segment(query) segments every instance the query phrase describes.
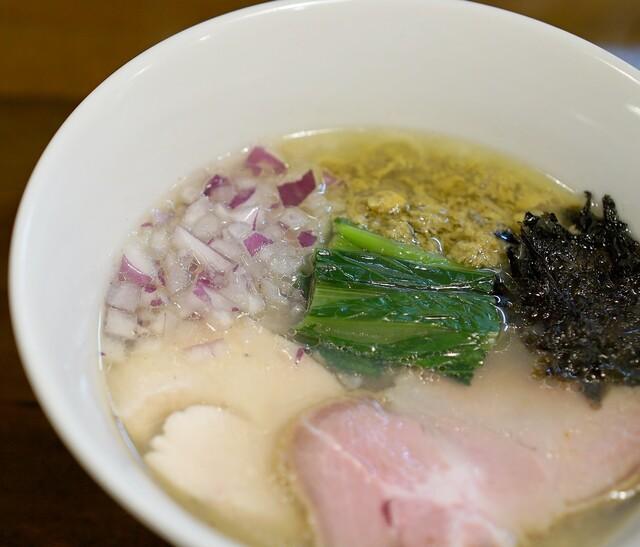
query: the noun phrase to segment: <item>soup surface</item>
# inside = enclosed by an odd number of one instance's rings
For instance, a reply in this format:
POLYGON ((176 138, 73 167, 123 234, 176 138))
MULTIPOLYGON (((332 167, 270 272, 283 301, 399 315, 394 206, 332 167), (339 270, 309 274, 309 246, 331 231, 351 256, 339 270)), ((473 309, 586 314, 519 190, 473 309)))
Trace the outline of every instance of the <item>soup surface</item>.
POLYGON ((546 175, 477 146, 446 138, 389 130, 317 132, 289 137, 231 155, 192 175, 155 204, 125 244, 106 295, 101 331, 101 356, 113 409, 146 466, 168 492, 202 519, 245 544, 264 546, 563 545, 601 545, 635 508, 636 471, 640 462, 640 395, 631 387, 613 385, 599 402, 589 401, 578 384, 533 376, 539 355, 522 345, 520 328, 500 287, 510 279, 505 242, 495 234, 516 233, 526 213, 554 212, 562 222, 585 200, 546 175))

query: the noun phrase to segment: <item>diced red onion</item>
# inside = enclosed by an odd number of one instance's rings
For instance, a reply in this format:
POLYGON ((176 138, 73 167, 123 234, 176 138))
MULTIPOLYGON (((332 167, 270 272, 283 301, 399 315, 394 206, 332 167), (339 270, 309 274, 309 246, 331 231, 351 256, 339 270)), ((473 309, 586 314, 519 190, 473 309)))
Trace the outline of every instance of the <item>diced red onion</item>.
POLYGON ((207 322, 216 329, 227 329, 232 326, 235 314, 225 310, 212 309, 208 316, 207 322))
POLYGON ((271 153, 267 151, 262 147, 256 146, 249 153, 246 159, 245 164, 252 172, 256 176, 261 174, 264 169, 271 169, 276 174, 281 174, 285 172, 287 168, 284 162, 271 153))
POLYGON ((223 185, 211 190, 208 197, 212 203, 227 203, 235 196, 236 192, 232 184, 227 185, 223 185))
POLYGON ((252 257, 265 246, 273 243, 273 240, 266 237, 262 234, 258 232, 255 232, 246 238, 245 238, 243 242, 247 250, 252 257))
POLYGON ((285 228, 290 228, 294 230, 298 230, 308 224, 311 219, 307 214, 298 208, 291 207, 284 210, 279 218, 279 222, 285 225, 285 228))
POLYGON ((316 185, 314 175, 312 170, 309 170, 298 180, 282 184, 277 187, 282 202, 285 207, 297 206, 304 201, 306 197, 314 191, 316 185))
POLYGON ((154 300, 160 299, 162 305, 166 303, 166 294, 163 287, 156 287, 153 292, 148 292, 145 290, 141 291, 139 300, 138 309, 145 308, 153 307, 151 302, 154 300))
POLYGON ((126 312, 115 308, 111 307, 107 309, 104 329, 107 334, 121 338, 128 339, 132 339, 136 336, 137 323, 137 319, 135 315, 126 312))
POLYGON ((270 261, 275 254, 282 251, 280 243, 279 243, 262 246, 257 257, 253 258, 249 257, 250 264, 245 264, 247 271, 251 274, 254 279, 261 281, 264 275, 267 275, 264 270, 269 268, 270 261), (261 272, 260 276, 257 272, 261 272))
POLYGON ((227 232, 229 236, 234 238, 238 240, 242 240, 250 234, 252 230, 250 225, 246 223, 242 222, 233 222, 226 227, 227 232))
POLYGON ((120 281, 127 281, 135 284, 141 287, 146 286, 152 282, 152 277, 143 273, 132 264, 125 255, 123 255, 121 261, 118 277, 120 281))
POLYGON ((248 301, 246 312, 251 315, 255 315, 262 312, 265 307, 265 303, 262 297, 255 292, 249 292, 248 294, 247 303, 248 301))
POLYGON ((302 264, 302 257, 278 253, 274 255, 269 264, 271 271, 278 276, 292 276, 302 264))
POLYGON ((303 247, 309 247, 314 245, 317 239, 317 237, 310 231, 301 231, 298 236, 298 240, 302 248, 303 247))
POLYGON ((257 187, 257 180, 253 177, 238 177, 234 182, 234 187, 238 190, 247 190, 252 188, 257 187))
MULTIPOLYGON (((234 176, 233 181, 221 175, 215 175, 203 186, 191 185, 192 192, 182 192, 178 198, 191 203, 182 211, 178 226, 176 221, 168 222, 174 212, 157 211, 152 218, 165 222, 163 226, 153 223, 152 230, 128 246, 123 254, 117 287, 124 285, 139 295, 135 305, 133 299, 118 300, 125 297, 125 293, 108 295, 107 302, 139 315, 119 317, 116 313, 110 328, 121 341, 128 336, 144 336, 153 332, 150 324, 158 322, 157 331, 162 332, 173 327, 164 323, 186 319, 203 319, 215 330, 227 329, 238 313, 259 314, 268 306, 274 310, 283 310, 283 325, 271 326, 284 332, 304 310, 302 294, 293 286, 296 272, 301 266, 308 248, 312 248, 325 230, 323 222, 313 211, 317 208, 325 219, 327 202, 319 192, 328 183, 320 172, 316 179, 310 170, 299 179, 277 186, 275 177, 258 181, 245 171, 245 175, 234 176), (177 308, 164 309, 172 301, 177 308), (304 210, 295 207, 304 201, 304 210), (159 263, 152 256, 163 256, 159 263)), ((264 174, 285 172, 286 167, 280 160, 262 149, 253 149, 254 167, 264 174)))
POLYGON ((213 191, 221 187, 229 185, 229 180, 228 178, 218 174, 215 174, 206 184, 203 190, 203 195, 209 197, 213 191))
POLYGON ((210 212, 211 208, 211 203, 207 197, 201 197, 186 208, 182 217, 181 222, 182 225, 190 229, 202 218, 210 212))
POLYGON ((257 214, 259 207, 255 206, 245 206, 243 207, 239 207, 228 213, 228 218, 233 221, 246 223, 250 225, 252 224, 257 214))
POLYGON ((173 242, 179 248, 190 250, 197 259, 202 263, 218 271, 224 272, 232 267, 231 263, 185 229, 178 225, 174 233, 173 242))
POLYGON ((208 307, 207 302, 205 302, 192 291, 184 291, 173 297, 173 302, 178 306, 179 312, 181 317, 187 319, 201 318, 203 314, 207 312, 208 307))
POLYGON ((154 225, 150 222, 148 221, 143 223, 139 226, 142 228, 149 228, 153 226, 154 225))
POLYGON ((211 304, 213 309, 224 311, 234 311, 235 307, 232 302, 217 291, 210 291, 208 292, 211 304))
POLYGON ((269 217, 267 212, 262 208, 258 208, 258 209, 254 218, 253 226, 253 230, 259 230, 263 228, 269 221, 269 217))
POLYGON ((240 269, 232 275, 227 286, 218 291, 233 303, 240 310, 251 315, 261 312, 264 308, 265 304, 263 299, 257 294, 257 290, 252 282, 246 275, 242 269, 240 269))
POLYGON ((228 204, 229 208, 234 209, 246 202, 252 197, 255 192, 255 187, 250 188, 238 191, 228 204))
POLYGON ((198 279, 198 280, 194 286, 193 290, 193 294, 199 298, 199 299, 208 304, 210 303, 210 299, 206 289, 206 285, 198 279))
POLYGON ((214 272, 213 276, 209 276, 210 282, 210 288, 216 290, 221 288, 226 285, 227 279, 225 274, 218 272, 214 272))
POLYGON ((295 357, 295 364, 299 364, 305 352, 304 348, 301 347, 297 349, 295 357))
MULTIPOLYGON (((224 285, 219 280, 215 281, 208 274, 203 272, 197 278, 192 292, 205 303, 212 303, 212 294, 211 289, 218 288, 224 285)), ((220 279, 224 279, 223 275, 220 279)))
POLYGON ((198 220, 192 228, 192 232, 199 240, 208 241, 215 237, 219 233, 221 224, 220 221, 216 215, 212 213, 208 213, 198 220))
POLYGON ((164 254, 168 251, 169 245, 169 240, 167 230, 160 228, 156 227, 152 232, 149 241, 149 245, 152 250, 160 254, 164 254))
POLYGON ((163 284, 171 295, 186 288, 191 283, 191 276, 187 269, 183 267, 182 262, 172 253, 167 255, 164 262, 165 265, 163 277, 165 281, 163 284))
POLYGON ((131 265, 139 272, 148 276, 153 277, 156 273, 156 266, 154 261, 148 251, 145 245, 138 241, 131 241, 124 249, 123 254, 131 265))
POLYGON ((324 195, 319 193, 313 193, 308 199, 305 205, 309 211, 313 214, 318 217, 326 217, 333 207, 332 203, 328 201, 324 195))
POLYGON ((160 335, 164 334, 165 329, 167 320, 167 315, 164 311, 159 313, 155 314, 155 317, 151 321, 148 327, 148 329, 151 333, 156 335, 160 335))
POLYGON ((260 280, 260 288, 262 293, 270 304, 281 306, 287 305, 287 298, 283 296, 280 292, 279 288, 270 280, 266 276, 260 280))
POLYGON ((196 283, 206 288, 212 288, 214 285, 213 281, 207 273, 203 272, 197 277, 196 283))
POLYGON ((287 228, 282 226, 280 223, 276 223, 268 225, 262 231, 266 236, 276 241, 280 241, 284 238, 287 228))
POLYGON ((215 239, 209 243, 209 247, 231 262, 237 260, 241 252, 241 249, 237 242, 233 241, 229 239, 215 239))
POLYGON ((140 286, 130 282, 125 282, 111 285, 107 294, 107 304, 115 308, 132 313, 137 309, 140 299, 140 286))
POLYGON ((243 269, 253 281, 254 280, 256 285, 260 284, 262 280, 269 276, 269 272, 267 268, 267 264, 264 256, 274 245, 266 245, 260 250, 256 256, 251 256, 248 252, 244 252, 241 259, 243 269))

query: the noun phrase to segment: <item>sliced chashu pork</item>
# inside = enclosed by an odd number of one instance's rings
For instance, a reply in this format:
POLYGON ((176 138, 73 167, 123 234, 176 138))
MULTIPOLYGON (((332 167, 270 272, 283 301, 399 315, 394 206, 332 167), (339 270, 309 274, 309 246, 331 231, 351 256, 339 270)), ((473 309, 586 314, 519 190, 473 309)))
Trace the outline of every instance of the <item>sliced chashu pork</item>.
POLYGON ((415 374, 407 374, 387 393, 384 405, 371 399, 353 398, 333 403, 308 413, 295 425, 288 457, 299 487, 310 508, 311 517, 321 544, 336 547, 513 546, 525 535, 545 530, 555 519, 601 497, 637 472, 640 461, 640 392, 625 387, 610 391, 599 410, 592 408, 582 396, 563 387, 550 387, 530 378, 526 368, 494 361, 485 368, 470 388, 447 380, 421 381, 415 374))

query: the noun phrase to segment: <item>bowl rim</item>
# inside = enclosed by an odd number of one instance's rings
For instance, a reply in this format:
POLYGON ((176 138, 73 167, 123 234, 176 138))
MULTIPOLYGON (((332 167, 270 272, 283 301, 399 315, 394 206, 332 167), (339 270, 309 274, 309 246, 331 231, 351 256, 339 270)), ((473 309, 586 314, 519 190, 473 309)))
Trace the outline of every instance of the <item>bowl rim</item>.
POLYGON ((583 54, 605 64, 640 85, 640 71, 611 53, 584 39, 541 21, 500 8, 463 0, 277 0, 246 7, 209 19, 183 30, 146 49, 112 73, 76 106, 53 136, 41 154, 30 176, 20 201, 12 232, 9 259, 8 291, 11 320, 19 355, 28 380, 47 419, 75 459, 111 498, 143 524, 166 540, 177 544, 203 545, 215 535, 222 546, 239 544, 213 528, 197 532, 177 528, 159 519, 150 506, 128 483, 109 472, 110 459, 94 449, 92 441, 83 434, 74 414, 66 407, 61 393, 42 381, 38 371, 47 366, 47 356, 38 347, 37 337, 30 331, 28 314, 21 305, 21 296, 27 288, 23 286, 21 274, 29 237, 29 225, 40 189, 47 184, 46 170, 55 148, 75 122, 102 96, 111 92, 112 88, 133 77, 154 59, 170 49, 175 49, 223 26, 284 10, 299 9, 321 4, 369 3, 375 1, 381 4, 390 3, 445 5, 476 12, 483 17, 502 17, 533 32, 554 34, 580 50, 576 54, 583 54))

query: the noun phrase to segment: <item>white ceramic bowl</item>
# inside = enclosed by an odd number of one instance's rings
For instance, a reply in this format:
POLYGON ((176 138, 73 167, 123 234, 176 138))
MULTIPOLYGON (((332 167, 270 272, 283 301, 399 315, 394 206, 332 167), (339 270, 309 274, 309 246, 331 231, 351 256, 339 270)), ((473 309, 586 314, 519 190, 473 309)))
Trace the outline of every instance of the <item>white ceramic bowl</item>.
MULTIPOLYGON (((134 59, 99 86, 68 119, 46 149, 31 178, 18 215, 12 247, 10 279, 12 319, 28 376, 48 417, 75 456, 105 489, 150 527, 173 543, 195 546, 221 546, 234 544, 186 513, 156 486, 119 436, 110 413, 98 364, 98 313, 114 254, 143 212, 178 179, 217 156, 270 136, 326 127, 371 125, 416 128, 466 137, 522 159, 577 188, 613 193, 625 218, 637 220, 640 197, 640 74, 618 59, 581 39, 527 18, 475 4, 448 0, 294 0, 261 5, 211 20, 172 37, 134 59)), ((640 525, 636 523, 616 545, 631 545, 640 542, 640 525)))

